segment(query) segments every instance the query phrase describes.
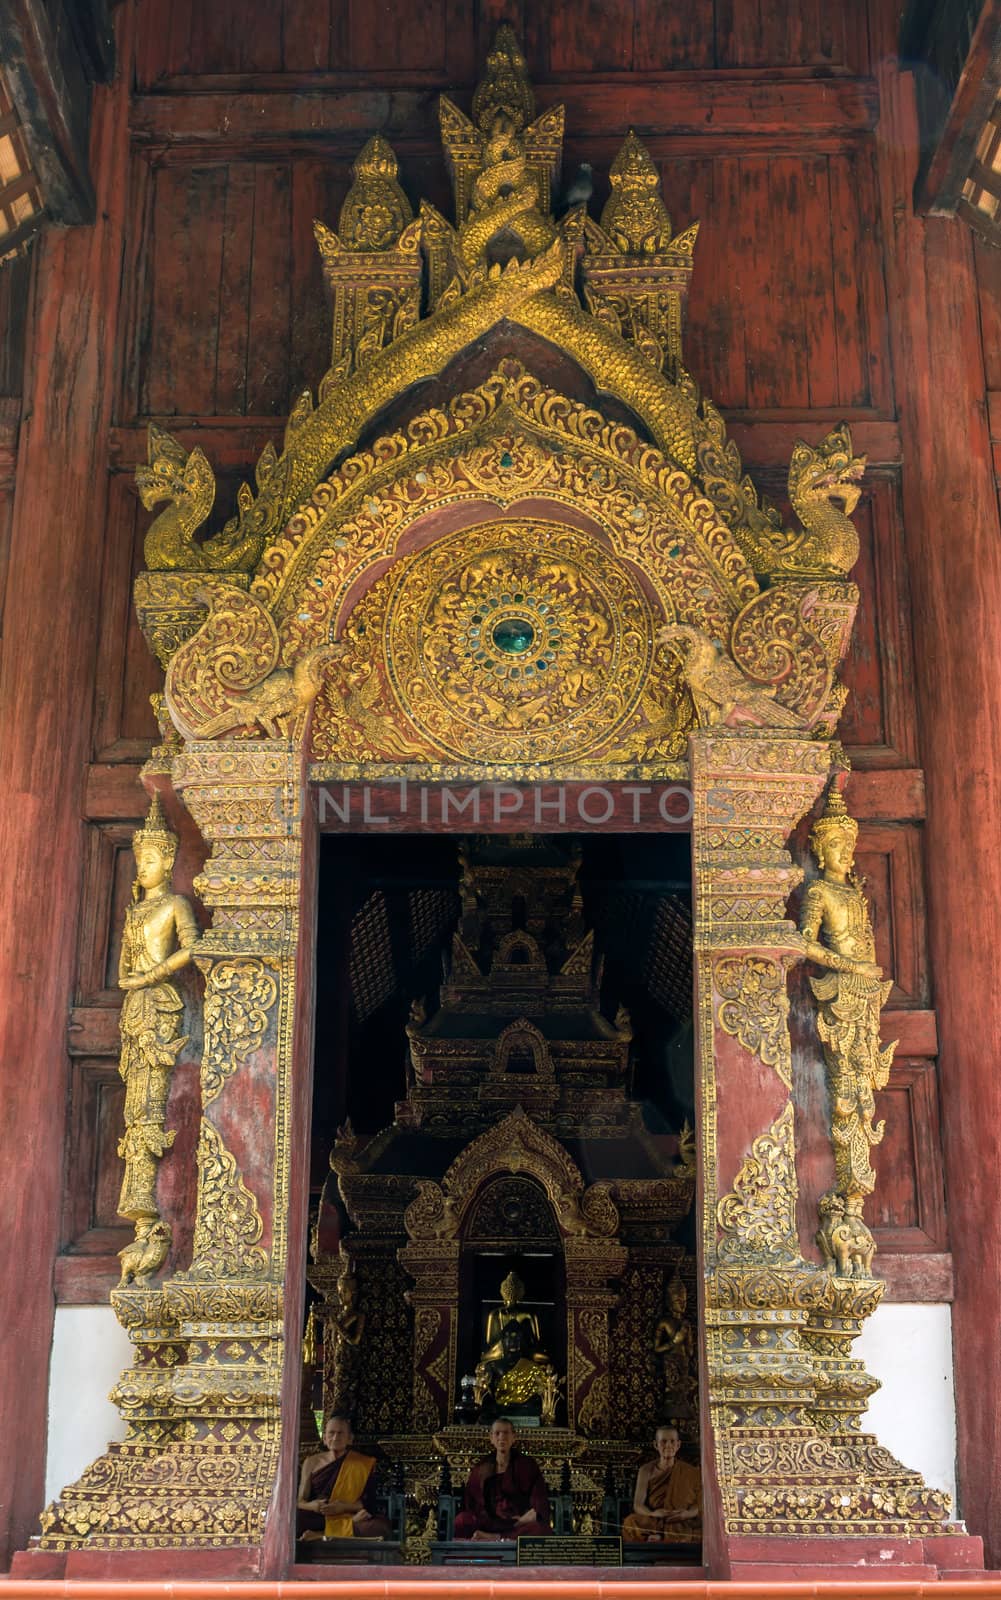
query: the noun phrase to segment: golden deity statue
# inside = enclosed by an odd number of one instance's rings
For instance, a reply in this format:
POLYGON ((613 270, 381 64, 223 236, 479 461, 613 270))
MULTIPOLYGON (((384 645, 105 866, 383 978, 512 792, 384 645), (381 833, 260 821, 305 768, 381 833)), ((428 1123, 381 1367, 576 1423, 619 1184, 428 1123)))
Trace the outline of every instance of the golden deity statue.
POLYGON ((870 1194, 876 1183, 868 1152, 883 1139, 884 1122, 875 1123, 875 1092, 886 1086, 895 1045, 880 1047, 880 1012, 892 986, 875 960, 875 944, 863 882, 854 873, 854 853, 859 826, 847 812, 841 792, 832 788, 825 811, 811 832, 811 847, 822 874, 806 890, 801 921, 807 957, 828 971, 810 982, 818 1004, 818 1031, 823 1045, 830 1101, 837 1190, 845 1199, 870 1194))
MULTIPOLYGON (((158 1266, 169 1249, 169 1228, 160 1220, 156 1199, 157 1162, 173 1143, 174 1133, 165 1130, 165 1113, 171 1075, 177 1056, 189 1039, 181 1031, 183 1000, 169 978, 189 962, 199 934, 190 901, 172 891, 171 876, 179 839, 166 827, 159 796, 155 795, 145 824, 132 838, 138 873, 133 889, 133 902, 126 914, 119 970, 119 987, 126 992, 119 1023, 122 1042, 119 1069, 126 1086, 125 1131, 117 1150, 126 1163, 117 1211, 134 1222, 137 1242, 158 1237, 163 1245, 158 1266)), ((143 1278, 156 1268, 145 1263, 143 1278)), ((129 1262, 123 1262, 123 1282, 129 1270, 129 1262)))
POLYGON ((515 1272, 510 1271, 500 1285, 501 1307, 489 1312, 486 1329, 486 1346, 480 1361, 498 1360, 503 1354, 502 1336, 506 1326, 515 1325, 525 1330, 528 1342, 529 1353, 539 1352, 545 1359, 545 1353, 541 1348, 541 1335, 537 1315, 519 1306, 525 1295, 525 1285, 515 1272))

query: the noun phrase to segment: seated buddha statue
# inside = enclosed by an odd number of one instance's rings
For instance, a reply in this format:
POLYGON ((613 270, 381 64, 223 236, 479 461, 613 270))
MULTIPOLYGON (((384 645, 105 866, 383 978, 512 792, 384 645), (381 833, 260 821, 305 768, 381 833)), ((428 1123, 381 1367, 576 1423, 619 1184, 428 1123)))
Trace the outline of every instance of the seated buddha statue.
POLYGON ((486 1328, 486 1347, 481 1356, 481 1362, 500 1359, 503 1353, 502 1336, 506 1327, 514 1325, 520 1328, 527 1354, 548 1360, 542 1345, 538 1318, 534 1313, 522 1308, 520 1304, 525 1294, 525 1286, 515 1272, 511 1270, 500 1285, 501 1307, 490 1311, 486 1328))

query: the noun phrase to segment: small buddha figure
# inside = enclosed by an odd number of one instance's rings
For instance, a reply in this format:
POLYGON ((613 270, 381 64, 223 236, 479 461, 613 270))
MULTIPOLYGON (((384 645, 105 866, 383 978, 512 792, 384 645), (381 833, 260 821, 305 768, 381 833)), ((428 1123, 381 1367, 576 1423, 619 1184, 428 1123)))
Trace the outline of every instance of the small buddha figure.
POLYGON ((687 1291, 681 1279, 675 1276, 667 1286, 666 1297, 667 1308, 665 1314, 656 1325, 654 1336, 654 1351, 661 1359, 664 1381, 665 1395, 685 1397, 692 1386, 691 1368, 694 1344, 692 1327, 685 1317, 687 1302, 687 1291))
POLYGON ((330 1319, 332 1366, 331 1396, 334 1406, 349 1413, 355 1406, 361 1354, 360 1348, 366 1325, 366 1314, 358 1306, 358 1283, 348 1266, 337 1279, 338 1309, 330 1319))
POLYGON ((365 1313, 358 1308, 358 1291, 357 1280, 352 1272, 345 1272, 339 1277, 337 1285, 340 1309, 333 1322, 338 1340, 354 1347, 360 1345, 365 1326, 365 1313))
POLYGON ((125 1084, 125 1132, 117 1148, 126 1165, 117 1210, 136 1224, 136 1240, 149 1236, 155 1223, 165 1230, 157 1209, 156 1178, 158 1161, 174 1142, 174 1133, 165 1130, 165 1113, 171 1075, 178 1054, 189 1040, 181 1031, 184 1002, 169 978, 190 962, 199 934, 190 902, 172 890, 171 875, 178 844, 177 836, 167 828, 158 794, 154 797, 145 825, 133 835, 137 872, 132 904, 126 914, 119 970, 119 987, 126 993, 120 1016, 121 1050, 119 1069, 125 1084))
POLYGON ((892 986, 875 959, 875 943, 864 887, 854 871, 854 853, 859 826, 847 812, 841 792, 833 789, 824 812, 811 831, 811 846, 822 875, 807 887, 800 923, 807 957, 825 970, 823 976, 809 980, 818 1004, 818 1032, 823 1046, 830 1102, 837 1189, 844 1196, 870 1194, 876 1182, 868 1151, 883 1138, 884 1123, 874 1123, 875 1092, 885 1087, 895 1046, 880 1045, 880 1012, 892 986))
POLYGON ((519 1306, 525 1295, 525 1285, 515 1272, 510 1271, 500 1285, 502 1308, 490 1310, 486 1330, 486 1346, 480 1361, 497 1360, 503 1355, 502 1336, 505 1328, 514 1324, 523 1330, 529 1354, 538 1353, 542 1360, 548 1359, 541 1347, 541 1335, 537 1315, 519 1306))

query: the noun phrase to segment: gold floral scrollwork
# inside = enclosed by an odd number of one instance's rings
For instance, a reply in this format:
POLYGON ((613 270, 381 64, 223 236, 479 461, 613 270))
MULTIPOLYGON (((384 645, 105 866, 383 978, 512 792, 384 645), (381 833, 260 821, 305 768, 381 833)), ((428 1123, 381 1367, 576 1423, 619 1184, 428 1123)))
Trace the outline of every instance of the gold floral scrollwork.
POLYGON ((719 1026, 776 1071, 784 1086, 791 1088, 792 1076, 791 1049, 788 1028, 789 1004, 785 969, 780 963, 756 956, 721 957, 714 966, 714 982, 718 997, 717 1018, 719 1026))
POLYGON ((585 1190, 580 1203, 581 1214, 590 1233, 604 1237, 610 1237, 617 1234, 620 1224, 619 1212, 611 1196, 611 1185, 606 1182, 597 1182, 585 1190))
POLYGON ((204 1007, 205 1043, 201 1075, 203 1105, 207 1105, 219 1095, 226 1081, 259 1046, 267 1025, 268 1014, 277 997, 277 982, 265 970, 259 958, 243 961, 223 961, 213 966, 208 980, 204 1007))
POLYGON ((411 1239, 450 1238, 454 1236, 459 1224, 455 1201, 451 1195, 445 1195, 437 1183, 430 1180, 418 1179, 418 1194, 404 1212, 404 1224, 411 1239))
POLYGON ((735 1179, 733 1191, 719 1202, 716 1217, 724 1235, 719 1244, 719 1258, 725 1261, 755 1260, 764 1255, 776 1262, 797 1263, 800 1257, 796 1227, 796 1204, 798 1189, 795 1167, 794 1110, 789 1101, 779 1116, 767 1131, 756 1138, 735 1179))
POLYGON ((258 1277, 267 1267, 267 1254, 257 1243, 263 1233, 263 1222, 254 1196, 243 1181, 234 1158, 211 1123, 203 1119, 197 1155, 199 1178, 197 1218, 194 1233, 191 1276, 258 1277))

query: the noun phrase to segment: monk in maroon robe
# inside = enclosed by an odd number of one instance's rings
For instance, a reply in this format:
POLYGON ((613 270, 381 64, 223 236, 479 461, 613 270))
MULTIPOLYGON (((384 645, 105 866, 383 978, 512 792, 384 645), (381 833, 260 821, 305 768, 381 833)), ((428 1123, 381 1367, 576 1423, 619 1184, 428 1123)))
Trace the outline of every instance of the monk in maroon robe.
POLYGON ((454 1534, 455 1539, 485 1540, 551 1533, 548 1491, 541 1471, 535 1460, 517 1448, 514 1425, 502 1416, 494 1422, 489 1433, 494 1453, 485 1457, 472 1469, 465 1488, 464 1510, 456 1516, 454 1534))

